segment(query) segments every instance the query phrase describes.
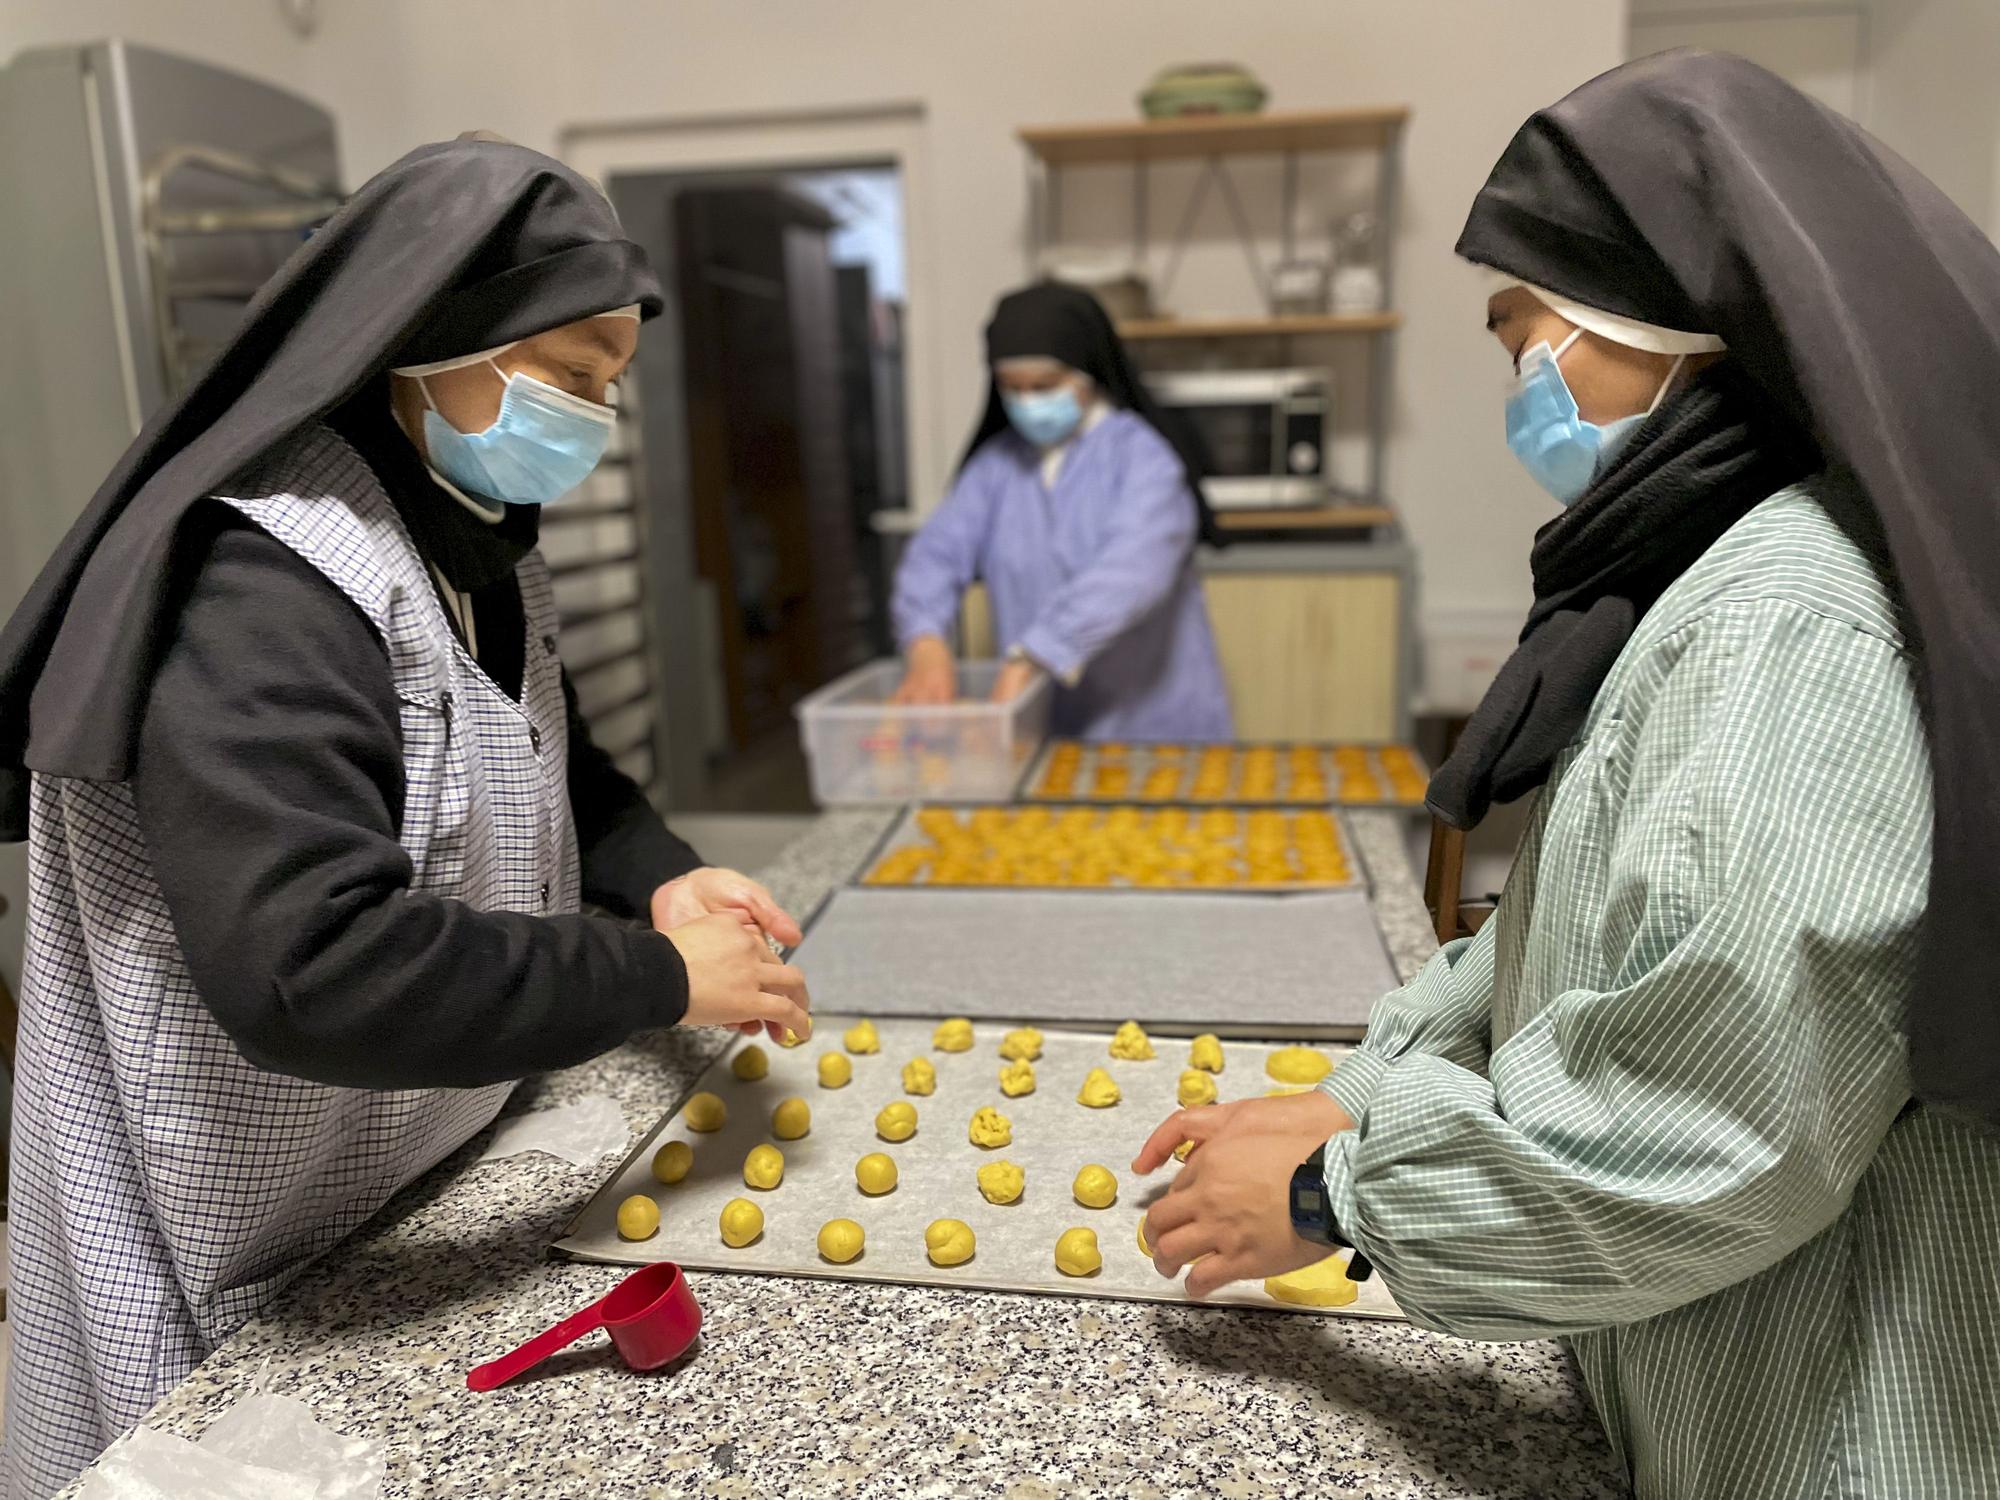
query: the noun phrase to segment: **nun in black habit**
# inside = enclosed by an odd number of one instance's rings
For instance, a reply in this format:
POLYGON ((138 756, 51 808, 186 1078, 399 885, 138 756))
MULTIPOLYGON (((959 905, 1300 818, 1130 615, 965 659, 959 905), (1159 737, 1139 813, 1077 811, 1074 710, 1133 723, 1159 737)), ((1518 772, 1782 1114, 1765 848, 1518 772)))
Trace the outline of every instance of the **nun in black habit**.
POLYGON ((1496 801, 1540 793, 1498 912, 1374 1009, 1365 1043, 1312 1098, 1252 1102, 1166 1122, 1138 1163, 1150 1170, 1183 1138, 1199 1149, 1148 1218, 1160 1266, 1198 1291, 1356 1246, 1418 1323, 1480 1339, 1564 1338, 1638 1495, 1662 1500, 1999 1494, 2000 1007, 1984 931, 2000 868, 2000 253, 1929 182, 1851 123, 1741 59, 1674 52, 1609 72, 1527 121, 1479 194, 1457 248, 1498 277, 1485 314, 1518 374, 1506 411, 1509 447, 1564 508, 1534 539, 1535 599, 1519 643, 1429 792, 1439 816, 1469 827, 1496 801), (1309 1161, 1317 1206, 1288 1220, 1289 1174, 1309 1161))
POLYGON ((753 881, 700 863, 590 738, 557 657, 550 579, 535 548, 540 510, 581 484, 609 440, 608 394, 660 300, 654 277, 595 187, 541 154, 490 139, 417 149, 364 186, 259 293, 237 338, 189 393, 148 425, 88 507, 0 637, 0 835, 28 841, 31 873, 9 1209, 14 1350, 0 1491, 24 1499, 58 1489, 314 1257, 491 1121, 519 1077, 591 1058, 640 1030, 689 1023, 808 1034, 804 986, 765 940, 797 941, 798 928, 753 881))

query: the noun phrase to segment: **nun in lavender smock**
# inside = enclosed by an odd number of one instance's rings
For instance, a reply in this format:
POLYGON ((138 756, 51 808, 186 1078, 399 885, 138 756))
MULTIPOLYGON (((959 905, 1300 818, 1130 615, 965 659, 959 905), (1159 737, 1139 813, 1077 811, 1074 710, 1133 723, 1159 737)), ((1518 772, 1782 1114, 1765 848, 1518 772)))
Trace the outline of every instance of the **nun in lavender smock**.
POLYGON ((993 377, 987 409, 949 494, 912 541, 898 572, 893 600, 894 625, 909 668, 897 699, 912 703, 950 702, 957 688, 947 637, 969 583, 985 584, 1005 664, 994 698, 1012 697, 1043 672, 1055 679, 1053 729, 1060 735, 1103 740, 1226 740, 1233 732, 1227 693, 1194 562, 1195 544, 1214 535, 1192 454, 1175 446, 1097 302, 1081 290, 1048 282, 1003 298, 986 332, 993 377))

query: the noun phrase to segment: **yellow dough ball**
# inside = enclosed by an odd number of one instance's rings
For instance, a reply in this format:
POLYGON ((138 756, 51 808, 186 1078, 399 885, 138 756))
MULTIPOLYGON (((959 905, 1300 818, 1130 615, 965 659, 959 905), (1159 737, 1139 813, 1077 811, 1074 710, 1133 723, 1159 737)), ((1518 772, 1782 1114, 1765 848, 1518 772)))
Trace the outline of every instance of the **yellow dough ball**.
POLYGON ((769 1059, 765 1049, 753 1043, 739 1049, 731 1059, 731 1071, 737 1079, 744 1081, 755 1081, 765 1078, 769 1071, 769 1059))
POLYGON ((1137 1022, 1129 1020, 1117 1029, 1109 1048, 1110 1057, 1122 1060, 1145 1060, 1154 1058, 1155 1053, 1149 1038, 1137 1022))
POLYGON ((1146 1239, 1146 1220, 1143 1213, 1136 1224, 1136 1237, 1137 1247, 1142 1255, 1151 1260, 1153 1253, 1146 1239))
POLYGON ((735 1198, 725 1205, 720 1215, 720 1233, 725 1244, 732 1248, 739 1248, 749 1245, 761 1235, 764 1225, 764 1214, 757 1205, 744 1198, 735 1198))
POLYGON ((692 1096, 684 1107, 683 1116, 690 1130, 707 1133, 719 1131, 726 1122, 727 1109, 723 1100, 713 1093, 699 1092, 692 1096))
POLYGON ((1191 1044, 1188 1067, 1212 1073, 1221 1073, 1224 1068, 1224 1058, 1220 1040, 1215 1034, 1204 1034, 1194 1038, 1191 1044))
POLYGON ((1011 1121, 989 1105, 978 1110, 971 1119, 968 1132, 971 1143, 986 1148, 997 1148, 1011 1143, 1011 1121))
POLYGON ((821 1087, 833 1089, 845 1087, 852 1079, 852 1064, 846 1056, 838 1053, 822 1054, 817 1066, 818 1080, 821 1087))
POLYGON ((780 1041, 780 1045, 788 1049, 797 1047, 803 1044, 806 1039, 799 1036, 787 1027, 780 1041))
POLYGON ((782 1181, 785 1165, 782 1153, 769 1144, 759 1144, 746 1155, 742 1171, 744 1181, 747 1186, 762 1190, 775 1189, 782 1181))
POLYGON ((1055 1262, 1059 1271, 1068 1276, 1081 1277, 1096 1273, 1102 1267, 1102 1257, 1094 1231, 1080 1227, 1067 1230, 1059 1237, 1055 1249, 1055 1262))
POLYGON ((1270 1054, 1266 1062, 1266 1073, 1273 1079, 1281 1083, 1299 1085, 1315 1085, 1332 1070, 1331 1060, 1318 1050, 1300 1046, 1281 1048, 1270 1054))
POLYGON ((940 1023, 934 1030, 933 1045, 936 1050, 948 1053, 958 1053, 970 1050, 973 1045, 972 1023, 969 1019, 961 1017, 948 1019, 940 1023))
POLYGON ((1034 1092, 1036 1084, 1035 1072, 1031 1063, 1024 1060, 1010 1063, 999 1071, 999 1083, 1002 1093, 1009 1097, 1017 1097, 1034 1092))
POLYGON ((858 1055, 872 1055, 880 1052, 880 1042, 877 1030, 871 1021, 864 1019, 844 1032, 843 1042, 847 1052, 858 1055))
POLYGON ((1183 1108, 1193 1108, 1213 1104, 1217 1097, 1217 1086, 1214 1078, 1210 1073, 1193 1068, 1182 1071, 1177 1090, 1177 1100, 1183 1108))
POLYGON ((931 1222, 924 1233, 928 1257, 934 1264, 945 1267, 961 1264, 973 1256, 975 1249, 975 1236, 969 1225, 957 1219, 941 1219, 931 1222))
POLYGON ((1311 1088, 1282 1086, 1268 1089, 1264 1092, 1264 1097, 1286 1097, 1311 1092, 1311 1088))
POLYGON ((860 1255, 864 1246, 865 1236, 862 1226, 851 1219, 835 1218, 823 1225, 817 1236, 818 1253, 825 1259, 836 1264, 848 1264, 860 1255))
POLYGON ((1025 1177, 1023 1169, 1011 1161, 1002 1160, 980 1167, 976 1173, 979 1190, 988 1202, 998 1205, 1011 1204, 1019 1199, 1024 1189, 1025 1177))
POLYGON ((1117 1179, 1113 1173, 1101 1165, 1092 1164, 1084 1166, 1077 1174, 1073 1183, 1073 1195, 1080 1204, 1093 1209, 1108 1208, 1117 1198, 1117 1179))
POLYGON ((1173 1154, 1176 1160, 1185 1163, 1195 1146, 1194 1141, 1183 1141, 1175 1150, 1173 1154))
POLYGON ((1117 1104, 1122 1096, 1119 1087, 1106 1070, 1097 1067, 1087 1075, 1078 1094, 1078 1102, 1090 1108, 1106 1108, 1117 1104))
POLYGON ((807 1135, 811 1127, 811 1114, 809 1106, 802 1098, 792 1097, 780 1102, 772 1112, 772 1133, 780 1140, 797 1140, 807 1135))
POLYGON ((1356 1299, 1358 1287, 1347 1275, 1344 1257, 1336 1255, 1297 1271, 1264 1280, 1264 1290, 1274 1299, 1291 1304, 1321 1307, 1345 1306, 1356 1299))
POLYGON ((902 1087, 906 1093, 918 1096, 929 1096, 936 1091, 936 1075, 934 1066, 928 1059, 916 1058, 905 1064, 901 1072, 902 1087))
POLYGON ((618 1232, 621 1238, 632 1241, 646 1240, 658 1230, 661 1216, 657 1203, 649 1196, 638 1194, 626 1198, 619 1206, 616 1217, 618 1232))
POLYGON ((884 1107, 876 1117, 875 1126, 878 1136, 895 1143, 907 1140, 917 1131, 918 1115, 914 1106, 904 1101, 894 1101, 884 1107))
POLYGON ((855 1176, 860 1190, 872 1196, 878 1196, 894 1190, 898 1184, 899 1176, 895 1161, 886 1154, 877 1152, 862 1156, 856 1163, 855 1176))
POLYGON ((1002 1058, 1014 1061, 1030 1062, 1040 1058, 1043 1047, 1043 1036, 1039 1030, 1029 1027, 1009 1031, 1003 1039, 1000 1048, 1002 1058))
POLYGON ((666 1185, 678 1184, 689 1174, 693 1161, 693 1150, 686 1141, 671 1141, 660 1147, 653 1157, 651 1169, 656 1181, 666 1185))

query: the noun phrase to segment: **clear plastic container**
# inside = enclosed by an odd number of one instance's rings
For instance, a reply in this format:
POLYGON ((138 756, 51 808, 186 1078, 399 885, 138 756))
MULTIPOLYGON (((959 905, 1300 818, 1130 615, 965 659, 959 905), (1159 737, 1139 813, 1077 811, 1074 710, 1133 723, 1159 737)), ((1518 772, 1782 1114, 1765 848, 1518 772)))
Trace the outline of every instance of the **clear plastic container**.
POLYGON ((888 702, 905 673, 901 660, 889 659, 867 665, 816 691, 796 705, 816 800, 823 805, 896 803, 914 800, 1005 801, 1011 798, 1026 766, 1048 734, 1052 687, 1044 676, 1013 700, 999 705, 985 701, 1003 664, 991 660, 958 663, 960 701, 946 706, 899 706, 888 702))

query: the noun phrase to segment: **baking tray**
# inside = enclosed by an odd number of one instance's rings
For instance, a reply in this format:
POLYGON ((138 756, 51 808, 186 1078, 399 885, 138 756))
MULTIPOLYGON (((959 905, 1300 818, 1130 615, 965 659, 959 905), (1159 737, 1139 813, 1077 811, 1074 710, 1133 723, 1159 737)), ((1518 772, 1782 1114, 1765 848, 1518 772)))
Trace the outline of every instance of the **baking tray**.
POLYGON ((1092 891, 839 887, 814 912, 791 960, 806 973, 816 1008, 902 1018, 966 1014, 978 1020, 1027 1016, 1074 1028, 1114 1026, 1132 1014, 1165 1033, 1354 1040, 1362 1036, 1372 1005, 1398 983, 1367 896, 1360 889, 1280 895, 1092 891))
POLYGON ((1022 780, 1019 800, 1031 803, 1108 803, 1269 806, 1297 807, 1332 804, 1345 807, 1421 808, 1431 771, 1408 745, 1376 742, 1235 742, 1223 744, 1148 742, 1117 744, 1053 739, 1044 744, 1022 780), (1268 752, 1275 758, 1275 782, 1269 795, 1246 794, 1242 787, 1247 755, 1268 752), (1198 770, 1205 752, 1226 751, 1230 757, 1227 777, 1220 792, 1196 794, 1198 770), (1320 787, 1295 788, 1291 759, 1295 750, 1309 755, 1319 771, 1320 787), (1073 785, 1064 790, 1049 785, 1051 761, 1064 754, 1075 756, 1078 769, 1073 785), (1099 766, 1122 764, 1129 774, 1123 788, 1100 793, 1093 789, 1099 766), (1358 757, 1374 789, 1342 784, 1341 756, 1358 757), (1383 757, 1385 752, 1395 759, 1406 758, 1416 777, 1399 793, 1383 757), (1177 764, 1181 773, 1168 784, 1165 776, 1177 764), (1148 785, 1155 770, 1161 773, 1161 782, 1148 785))
MULTIPOLYGON (((979 890, 1049 889, 1068 892, 1137 891, 1175 896, 1200 892, 1282 892, 1347 889, 1363 885, 1363 874, 1351 832, 1339 815, 1326 808, 1212 805, 1195 808, 1124 805, 999 808, 967 804, 929 803, 908 806, 855 872, 854 883, 879 888, 913 888, 979 890), (1338 875, 1310 878, 1301 875, 1276 881, 1256 881, 1245 877, 1212 884, 1180 883, 1138 883, 1122 877, 1088 883, 1020 876, 998 883, 986 883, 975 877, 949 882, 936 881, 928 867, 906 876, 884 868, 885 862, 907 850, 934 845, 921 825, 927 816, 950 815, 964 826, 979 818, 1011 823, 1029 817, 1051 819, 1086 818, 1094 831, 1116 816, 1147 821, 1171 812, 1185 816, 1192 831, 1206 815, 1225 814, 1238 818, 1239 826, 1228 842, 1240 853, 1245 847, 1248 832, 1240 824, 1254 817, 1281 817, 1290 822, 1302 817, 1330 818, 1344 867, 1338 875)), ((1178 835, 1162 835, 1162 846, 1188 847, 1178 835)))
MULTIPOLYGON (((841 1047, 842 1020, 819 1017, 813 1041, 791 1051, 768 1046, 770 1076, 752 1083, 734 1078, 725 1054, 697 1085, 725 1100, 729 1116, 722 1131, 697 1135, 671 1110, 580 1212, 554 1249, 576 1259, 626 1266, 669 1260, 700 1270, 1185 1304, 1181 1283, 1164 1280, 1136 1247, 1137 1221, 1179 1169, 1173 1162, 1143 1180, 1128 1169, 1146 1135, 1172 1112, 1188 1045, 1159 1037, 1154 1061, 1123 1062, 1108 1057, 1109 1034, 1045 1031, 1036 1092, 1010 1100, 997 1087, 1001 1025, 975 1025, 973 1050, 951 1055, 932 1049, 932 1023, 878 1018, 880 1054, 852 1057, 854 1080, 841 1090, 817 1086, 817 1058, 841 1047), (934 1267, 925 1255, 924 1228, 941 1216, 970 1224, 978 1243, 973 1259, 955 1268, 934 1267), (1052 1250, 1061 1231, 1078 1226, 1095 1229, 1104 1266, 1089 1278, 1071 1278, 1055 1270, 1052 1250), (724 1246, 717 1231, 721 1207, 737 1196, 754 1200, 766 1215, 762 1238, 739 1250, 724 1246), (868 1236, 863 1256, 844 1267, 824 1261, 815 1248, 820 1225, 835 1217, 854 1219, 868 1236), (991 1206, 976 1189, 977 1167, 1004 1158, 1024 1168, 1027 1188, 1015 1205, 991 1206), (646 1242, 625 1242, 615 1231, 616 1206, 632 1193, 650 1194, 661 1206, 661 1228, 646 1242), (1095 1162, 1118 1176, 1118 1201, 1104 1210, 1076 1204, 1070 1186, 1078 1169, 1095 1162), (857 1189, 852 1168, 861 1155, 878 1150, 895 1159, 901 1180, 893 1193, 871 1198, 857 1189), (766 1142, 785 1154, 785 1180, 768 1193, 748 1189, 740 1176, 745 1155, 766 1142), (976 1108, 992 1104, 1013 1121, 1013 1143, 990 1152, 969 1144, 966 1127, 976 1108), (653 1181, 649 1164, 660 1144, 684 1139, 694 1150, 694 1167, 682 1183, 666 1188, 653 1181), (776 1141, 770 1133, 770 1113, 780 1099, 796 1095, 812 1107, 812 1131, 798 1141, 776 1141), (1107 1110, 1089 1110, 1074 1101, 1079 1082, 1094 1066, 1108 1069, 1124 1091, 1123 1102, 1107 1110), (917 1135, 896 1145, 878 1139, 873 1118, 891 1100, 908 1100, 919 1112, 917 1135), (931 1059, 938 1079, 934 1095, 912 1098, 900 1088, 900 1067, 917 1055, 931 1059)), ((1207 1303, 1327 1316, 1400 1317, 1379 1275, 1359 1284, 1356 1301, 1338 1309, 1307 1308, 1275 1302, 1256 1282, 1225 1288, 1207 1303)), ((1276 1086, 1264 1074, 1267 1045, 1226 1043, 1221 1099, 1255 1097, 1276 1086)))

